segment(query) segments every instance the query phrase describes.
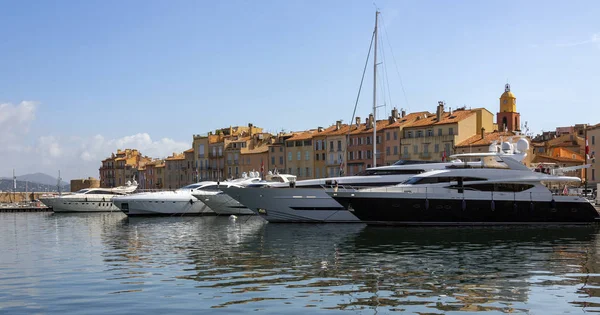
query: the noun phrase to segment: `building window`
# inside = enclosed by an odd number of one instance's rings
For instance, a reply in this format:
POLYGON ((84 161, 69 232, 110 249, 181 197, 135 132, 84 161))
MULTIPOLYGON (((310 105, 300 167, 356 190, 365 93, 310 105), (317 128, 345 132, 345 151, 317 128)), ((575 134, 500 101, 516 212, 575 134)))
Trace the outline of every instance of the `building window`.
POLYGON ((299 166, 297 169, 297 174, 298 176, 302 176, 301 169, 299 166))
POLYGON ((301 159, 301 151, 298 151, 297 154, 297 160, 300 161, 301 159))
POLYGON ((390 147, 386 147, 386 156, 389 156, 390 154, 390 147))
POLYGON ((393 139, 396 140, 397 140, 397 131, 394 131, 393 134, 393 139))
POLYGON ((340 151, 342 150, 342 147, 341 140, 338 140, 337 143, 337 150, 340 151))
POLYGON ((407 134, 407 138, 412 138, 413 136, 413 135, 412 131, 408 131, 407 134))
POLYGON ((417 137, 423 137, 423 132, 424 131, 421 130, 417 131, 417 137))
POLYGON ((448 143, 447 142, 444 146, 444 151, 445 151, 447 156, 451 154, 450 148, 450 144, 448 143))
POLYGON ((438 136, 442 136, 443 135, 442 130, 440 127, 438 130, 438 136))
POLYGON ((334 145, 333 146, 333 141, 330 141, 329 143, 329 147, 331 151, 333 151, 334 145))
POLYGON ((292 161, 292 152, 288 152, 288 161, 292 161))
POLYGON ((306 177, 310 177, 311 175, 310 168, 308 167, 307 166, 305 172, 306 177))
POLYGON ((454 135, 453 129, 451 126, 449 129, 449 135, 454 135))
POLYGON ((390 132, 386 132, 386 141, 389 141, 390 139, 390 132))
POLYGON ((371 137, 366 137, 366 144, 369 145, 371 144, 371 137))
POLYGON ((279 152, 283 152, 283 147, 280 147, 279 150, 279 152))
POLYGON ((394 147, 393 154, 396 155, 398 154, 398 146, 394 146, 393 149, 394 147))
POLYGON ((408 146, 404 146, 404 154, 407 155, 408 155, 408 146))
POLYGON ((270 149, 271 154, 272 153, 274 153, 274 149, 276 148, 272 147, 270 149))
POLYGON ((349 151, 349 160, 353 160, 354 154, 352 153, 355 153, 351 151, 350 153, 349 151))
POLYGON ((413 153, 416 154, 418 153, 418 145, 413 145, 413 153))
POLYGON ((433 129, 429 129, 431 130, 427 130, 427 136, 430 137, 428 136, 433 136, 433 129))
POLYGON ((279 163, 282 167, 284 163, 284 161, 283 156, 280 156, 279 159, 279 163))
POLYGON ((423 144, 423 152, 425 153, 429 153, 428 150, 428 148, 429 144, 423 144))
POLYGON ((271 164, 274 165, 275 165, 275 157, 271 157, 271 164))
POLYGON ((310 160, 310 153, 309 151, 305 151, 305 160, 308 160, 306 161, 310 160))
POLYGON ((434 153, 438 153, 439 151, 439 144, 435 144, 434 147, 434 153))
POLYGON ((315 154, 315 160, 318 161, 319 159, 319 154, 317 154, 319 153, 315 154))
POLYGON ((595 137, 596 136, 592 135, 592 140, 591 138, 592 142, 591 140, 592 143, 590 144, 595 145, 595 137))

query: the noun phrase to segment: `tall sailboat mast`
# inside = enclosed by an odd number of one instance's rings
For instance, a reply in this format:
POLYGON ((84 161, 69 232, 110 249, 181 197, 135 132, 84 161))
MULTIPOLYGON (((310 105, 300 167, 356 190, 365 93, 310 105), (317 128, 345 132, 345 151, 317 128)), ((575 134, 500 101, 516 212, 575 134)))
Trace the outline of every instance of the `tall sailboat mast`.
POLYGON ((377 92, 376 88, 377 72, 377 51, 378 29, 378 19, 379 11, 376 11, 376 15, 374 33, 374 66, 373 73, 374 71, 373 80, 373 122, 369 122, 373 124, 373 162, 372 167, 376 166, 376 135, 376 96, 377 92))

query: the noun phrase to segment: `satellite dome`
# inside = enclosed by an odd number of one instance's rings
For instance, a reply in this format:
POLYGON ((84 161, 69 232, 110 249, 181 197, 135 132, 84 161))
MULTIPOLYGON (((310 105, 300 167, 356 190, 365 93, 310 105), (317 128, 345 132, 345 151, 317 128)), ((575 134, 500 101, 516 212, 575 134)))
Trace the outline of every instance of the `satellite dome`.
POLYGON ((529 143, 526 139, 522 138, 517 141, 516 146, 517 150, 521 152, 527 152, 529 148, 529 143))
POLYGON ((513 148, 512 144, 508 142, 503 142, 501 146, 502 151, 506 153, 511 152, 513 148))

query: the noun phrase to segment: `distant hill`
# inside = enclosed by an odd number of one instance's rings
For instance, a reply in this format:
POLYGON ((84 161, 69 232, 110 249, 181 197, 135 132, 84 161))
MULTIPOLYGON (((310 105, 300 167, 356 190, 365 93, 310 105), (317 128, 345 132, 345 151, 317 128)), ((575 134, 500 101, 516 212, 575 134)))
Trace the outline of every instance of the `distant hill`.
MULTIPOLYGON (((17 176, 17 181, 26 181, 31 183, 35 183, 52 186, 56 186, 57 184, 57 178, 44 173, 41 173, 37 172, 39 173, 28 174, 17 176)), ((61 186, 64 186, 69 184, 65 181, 61 181, 61 186)), ((12 177, 2 177, 2 179, 5 179, 12 180, 12 177)))

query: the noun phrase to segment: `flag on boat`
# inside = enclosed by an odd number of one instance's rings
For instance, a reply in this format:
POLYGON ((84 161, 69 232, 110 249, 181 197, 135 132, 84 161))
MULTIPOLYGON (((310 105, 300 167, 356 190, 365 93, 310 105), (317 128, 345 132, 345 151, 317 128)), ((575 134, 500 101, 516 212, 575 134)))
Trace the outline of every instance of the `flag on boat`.
POLYGON ((565 184, 563 191, 563 195, 568 195, 568 189, 566 185, 565 184))

